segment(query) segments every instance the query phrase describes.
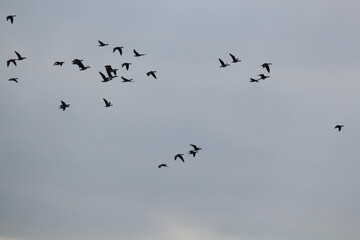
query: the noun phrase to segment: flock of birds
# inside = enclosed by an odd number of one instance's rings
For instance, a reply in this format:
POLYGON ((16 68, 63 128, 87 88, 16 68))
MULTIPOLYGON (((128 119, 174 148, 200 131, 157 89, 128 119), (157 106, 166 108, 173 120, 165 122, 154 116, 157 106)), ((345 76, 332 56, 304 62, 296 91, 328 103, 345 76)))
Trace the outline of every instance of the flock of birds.
MULTIPOLYGON (((202 149, 203 148, 196 146, 198 145, 192 144, 189 145, 194 148, 190 150, 189 149, 188 154, 193 156, 194 158, 200 149, 201 151, 202 149)), ((184 155, 183 153, 179 153, 174 156, 174 161, 178 159, 179 159, 183 162, 185 162, 184 155)), ((158 164, 158 168, 166 167, 170 167, 167 164, 163 163, 159 165, 158 164)))

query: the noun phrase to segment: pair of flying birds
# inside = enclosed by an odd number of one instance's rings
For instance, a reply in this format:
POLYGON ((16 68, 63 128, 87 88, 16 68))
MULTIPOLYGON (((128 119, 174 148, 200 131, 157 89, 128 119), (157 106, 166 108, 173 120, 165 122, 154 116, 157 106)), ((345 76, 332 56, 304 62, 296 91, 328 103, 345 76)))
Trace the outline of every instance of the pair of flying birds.
POLYGON ((17 57, 18 58, 14 58, 7 60, 7 67, 9 67, 10 63, 13 63, 16 67, 17 65, 16 61, 21 61, 27 58, 25 57, 24 57, 16 51, 14 51, 17 57))
MULTIPOLYGON (((62 99, 61 101, 61 106, 60 104, 59 109, 62 109, 64 112, 66 108, 70 107, 70 104, 65 103, 62 99)), ((105 105, 105 107, 108 107, 113 106, 111 102, 104 98, 103 98, 105 105)))
MULTIPOLYGON (((195 157, 199 150, 203 149, 202 148, 197 146, 198 145, 192 144, 189 145, 193 147, 193 149, 191 149, 188 153, 194 157, 195 157)), ((184 158, 184 154, 177 154, 174 156, 174 160, 180 159, 183 162, 185 162, 184 158)), ((158 168, 167 167, 168 167, 168 165, 163 163, 163 164, 158 165, 158 168)))
MULTIPOLYGON (((232 59, 232 63, 237 63, 242 61, 240 60, 233 55, 234 54, 229 53, 229 54, 232 59)), ((231 65, 229 63, 225 63, 222 59, 219 58, 220 66, 222 68, 229 66, 231 65)))

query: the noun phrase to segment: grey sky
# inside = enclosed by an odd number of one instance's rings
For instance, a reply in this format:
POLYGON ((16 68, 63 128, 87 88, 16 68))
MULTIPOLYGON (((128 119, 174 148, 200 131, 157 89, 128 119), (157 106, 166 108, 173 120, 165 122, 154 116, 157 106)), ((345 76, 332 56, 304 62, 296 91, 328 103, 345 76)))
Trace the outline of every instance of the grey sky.
POLYGON ((315 240, 358 239, 360 235, 359 149, 357 141, 360 135, 359 90, 360 33, 358 29, 360 1, 233 1, 229 0, 189 1, 35 1, 0 1, 0 64, 0 111, 0 240, 90 240, 95 239, 196 240, 200 239, 253 240, 315 240), (104 72, 106 63, 120 69, 118 75, 133 78, 135 83, 122 83, 120 77, 104 84, 98 71, 104 72), (265 62, 272 62, 270 78, 259 83, 250 83, 249 78, 265 72, 260 65, 265 62), (218 57, 231 63, 229 52, 243 60, 226 68, 219 68, 218 57), (28 58, 15 66, 6 67, 6 60, 15 57, 14 50, 28 58), (92 68, 82 72, 70 61, 78 57, 92 68), (191 142, 203 148, 194 159, 188 155, 191 142), (114 46, 124 46, 124 56, 111 53, 114 46), (184 152, 186 162, 174 161, 173 155, 184 152), (72 105, 64 112, 59 109, 60 99, 72 105), (158 80, 147 76, 145 72, 157 69, 158 80), (129 72, 120 68, 124 61, 132 62, 129 72), (132 49, 147 54, 143 57, 134 59, 132 49), (105 109, 102 97, 110 100, 114 106, 105 109), (17 15, 12 25, 4 19, 11 14, 17 15), (341 133, 333 129, 336 124, 346 125, 341 133), (62 67, 51 66, 57 60, 66 61, 62 67), (159 163, 167 163, 171 168, 157 169, 159 163), (98 48, 98 40, 108 43, 108 47, 98 48), (6 80, 18 76, 18 84, 6 80))

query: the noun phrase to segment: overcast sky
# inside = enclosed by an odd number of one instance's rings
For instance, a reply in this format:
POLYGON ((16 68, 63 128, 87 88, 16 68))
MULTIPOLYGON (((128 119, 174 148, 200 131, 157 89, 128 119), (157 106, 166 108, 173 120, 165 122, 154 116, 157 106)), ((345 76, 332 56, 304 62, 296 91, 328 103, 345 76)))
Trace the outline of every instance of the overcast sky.
POLYGON ((65 1, 45 0, 0 0, 0 112, 0 240, 136 240, 331 240, 360 238, 360 169, 358 140, 360 136, 360 67, 360 2, 356 0, 269 1, 265 0, 135 0, 131 1, 113 0, 65 1), (103 84, 100 73, 108 63, 117 69, 119 77, 103 84), (70 62, 76 58, 83 59, 84 64, 92 67, 82 72, 70 62), (14 50, 28 58, 7 67, 6 60, 16 57, 14 50), (256 84, 248 81, 264 72, 271 77, 256 84), (189 156, 190 143, 203 147, 195 157, 189 156), (272 62, 270 74, 260 66, 265 62, 272 62), (123 46, 123 55, 111 52, 115 46, 123 46), (241 59, 240 63, 232 64, 229 52, 241 59), (12 25, 4 19, 10 14, 17 14, 12 25), (230 67, 220 68, 218 58, 230 63, 230 67), (71 106, 64 111, 59 108, 61 99, 71 106), (133 48, 147 55, 137 58, 133 57, 133 48), (184 153, 185 163, 173 158, 178 153, 184 153), (145 75, 150 70, 157 70, 157 79, 145 75), (123 62, 132 62, 128 72, 120 66, 123 62), (122 83, 120 76, 134 79, 134 83, 122 83), (104 108, 103 97, 112 102, 112 107, 104 108), (341 133, 334 129, 335 124, 345 124, 341 133), (54 61, 65 61, 64 66, 53 66, 54 61), (110 45, 98 47, 98 39, 110 45), (158 169, 160 163, 167 163, 170 167, 158 169), (7 81, 16 76, 19 83, 7 81))

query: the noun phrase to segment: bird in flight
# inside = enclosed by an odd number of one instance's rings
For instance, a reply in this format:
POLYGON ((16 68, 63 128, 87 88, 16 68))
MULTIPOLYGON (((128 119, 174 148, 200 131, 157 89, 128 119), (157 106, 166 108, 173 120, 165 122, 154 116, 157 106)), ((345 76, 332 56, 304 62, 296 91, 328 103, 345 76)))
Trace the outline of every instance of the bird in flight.
POLYGON ((19 78, 9 78, 8 81, 13 81, 17 83, 18 83, 17 79, 19 78))
POLYGON ((102 72, 99 71, 99 73, 102 77, 103 78, 102 82, 107 82, 111 80, 110 78, 105 76, 102 72))
POLYGON ((197 153, 198 152, 194 150, 191 150, 188 152, 191 156, 192 154, 194 158, 195 157, 197 153))
POLYGON ((223 68, 229 66, 229 64, 228 63, 224 63, 224 61, 219 58, 219 59, 221 65, 219 66, 223 68))
POLYGON ((230 55, 232 59, 232 63, 242 62, 240 61, 242 60, 240 60, 230 53, 228 54, 230 55))
POLYGON ((108 44, 103 42, 99 40, 98 39, 99 45, 97 46, 103 47, 108 45, 108 44))
POLYGON ((185 162, 183 156, 185 154, 178 154, 174 156, 174 160, 176 160, 178 158, 183 162, 185 162))
POLYGON ((62 61, 57 61, 52 65, 54 66, 58 66, 56 65, 61 66, 65 63, 62 61))
POLYGON ((9 67, 10 63, 12 63, 16 66, 17 66, 16 61, 18 59, 11 59, 7 60, 7 67, 9 67))
POLYGON ((122 76, 120 77, 124 80, 121 82, 134 82, 133 79, 128 79, 122 76))
POLYGON ((143 56, 146 54, 142 54, 138 53, 135 49, 133 49, 134 55, 134 57, 138 57, 143 56))
POLYGON ((266 80, 264 79, 268 78, 270 77, 263 74, 259 74, 258 77, 259 75, 261 80, 266 80))
POLYGON ((150 75, 154 77, 156 79, 157 79, 156 74, 155 76, 156 71, 150 71, 146 73, 147 76, 151 76, 150 75))
POLYGON ((108 107, 113 106, 110 101, 109 101, 104 98, 103 99, 105 103, 105 107, 108 107))
POLYGON ((70 104, 66 104, 65 102, 61 100, 61 106, 60 104, 59 109, 63 109, 64 112, 66 108, 70 106, 70 104))
POLYGON ((113 49, 113 53, 117 50, 120 54, 121 56, 122 54, 122 48, 124 47, 114 47, 113 49))
POLYGON ((10 19, 11 24, 13 24, 14 18, 15 17, 17 16, 15 15, 10 15, 6 17, 6 20, 9 21, 10 19))
POLYGON ((18 52, 14 51, 18 58, 17 60, 21 61, 22 60, 26 59, 26 57, 22 57, 18 52))
POLYGON ((107 72, 109 79, 111 80, 116 77, 117 77, 117 70, 119 69, 113 69, 111 65, 106 65, 104 66, 107 72), (114 73, 114 76, 111 74, 114 73))
POLYGON ((335 129, 339 129, 338 130, 340 133, 341 129, 345 126, 343 125, 337 125, 333 128, 335 129))
POLYGON ((158 168, 167 167, 169 166, 166 164, 160 164, 159 166, 158 164, 158 168))
POLYGON ((257 82, 258 83, 260 79, 258 79, 250 78, 250 82, 257 82))
POLYGON ((83 66, 85 65, 81 62, 84 61, 79 59, 74 59, 72 62, 72 64, 77 65, 78 65, 78 66, 80 69, 80 71, 83 71, 91 67, 89 66, 83 66))
POLYGON ((198 151, 202 149, 202 148, 197 146, 194 144, 190 144, 190 146, 192 146, 194 151, 198 152, 198 151))
POLYGON ((126 70, 129 70, 129 65, 130 67, 131 63, 125 62, 126 63, 122 63, 122 68, 124 68, 125 66, 126 70))
POLYGON ((272 65, 272 63, 263 63, 261 66, 266 69, 269 74, 270 72, 270 65, 272 65))

